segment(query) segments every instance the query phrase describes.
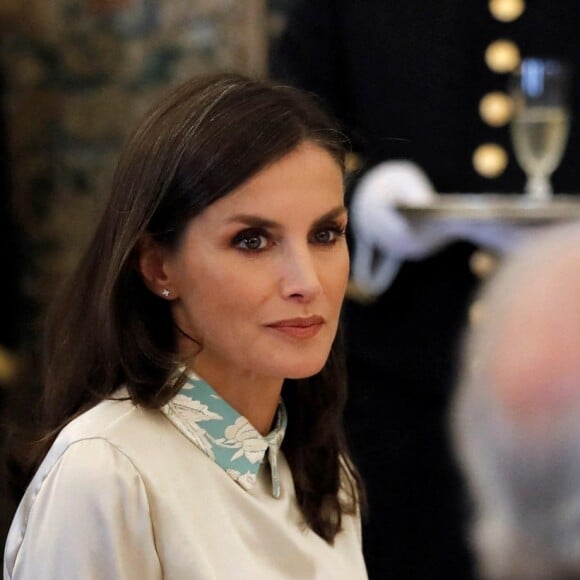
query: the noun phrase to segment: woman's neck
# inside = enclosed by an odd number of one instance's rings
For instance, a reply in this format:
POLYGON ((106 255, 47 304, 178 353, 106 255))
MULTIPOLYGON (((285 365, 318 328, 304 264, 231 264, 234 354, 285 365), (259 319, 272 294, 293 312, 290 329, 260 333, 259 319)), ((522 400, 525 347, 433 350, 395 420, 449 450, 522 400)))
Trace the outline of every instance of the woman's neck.
POLYGON ((196 360, 188 367, 202 378, 230 405, 250 422, 261 435, 267 435, 271 430, 279 403, 284 379, 258 376, 249 372, 232 374, 204 365, 202 360, 196 360))

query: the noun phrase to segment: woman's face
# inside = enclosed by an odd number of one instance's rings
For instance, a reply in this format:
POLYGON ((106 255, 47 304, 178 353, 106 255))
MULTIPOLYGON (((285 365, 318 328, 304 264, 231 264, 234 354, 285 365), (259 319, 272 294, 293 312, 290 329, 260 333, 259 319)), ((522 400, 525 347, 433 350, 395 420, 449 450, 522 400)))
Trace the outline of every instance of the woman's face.
POLYGON ((164 267, 173 297, 172 310, 177 325, 203 346, 193 362, 193 369, 207 379, 234 381, 241 377, 286 378, 303 378, 315 374, 323 367, 335 336, 349 271, 349 258, 344 234, 347 220, 344 204, 343 175, 338 165, 328 152, 311 142, 304 142, 288 155, 264 169, 231 193, 215 202, 189 223, 179 248, 166 258, 164 267))

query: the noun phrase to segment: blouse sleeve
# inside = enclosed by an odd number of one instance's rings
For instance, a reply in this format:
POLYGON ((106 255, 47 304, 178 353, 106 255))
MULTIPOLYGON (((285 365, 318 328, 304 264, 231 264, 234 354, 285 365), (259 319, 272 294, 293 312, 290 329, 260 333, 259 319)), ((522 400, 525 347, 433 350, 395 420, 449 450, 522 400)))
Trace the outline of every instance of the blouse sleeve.
POLYGON ((138 578, 142 580, 158 580, 162 578, 162 570, 156 550, 147 493, 141 476, 127 456, 104 439, 90 439, 76 442, 67 449, 48 474, 32 503, 27 523, 23 531, 20 546, 14 559, 11 580, 126 580, 138 578))

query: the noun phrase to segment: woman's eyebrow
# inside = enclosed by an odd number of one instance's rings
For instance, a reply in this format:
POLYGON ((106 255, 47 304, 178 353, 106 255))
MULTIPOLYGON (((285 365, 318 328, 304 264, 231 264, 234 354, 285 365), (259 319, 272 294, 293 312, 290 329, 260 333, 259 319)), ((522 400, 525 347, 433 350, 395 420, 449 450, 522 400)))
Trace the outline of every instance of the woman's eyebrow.
POLYGON ((327 212, 320 217, 315 221, 313 225, 316 226, 326 222, 331 221, 348 213, 347 209, 344 205, 340 205, 327 212))
MULTIPOLYGON (((229 217, 226 223, 240 223, 249 227, 262 228, 279 229, 284 228, 282 224, 273 220, 267 219, 262 217, 249 214, 239 214, 229 217)), ((347 213, 347 209, 344 205, 340 205, 327 212, 318 218, 313 222, 313 226, 335 219, 340 216, 347 213)))
POLYGON ((250 227, 263 228, 281 228, 282 226, 278 222, 257 216, 246 214, 241 214, 230 217, 227 221, 229 223, 240 223, 246 225, 250 227))

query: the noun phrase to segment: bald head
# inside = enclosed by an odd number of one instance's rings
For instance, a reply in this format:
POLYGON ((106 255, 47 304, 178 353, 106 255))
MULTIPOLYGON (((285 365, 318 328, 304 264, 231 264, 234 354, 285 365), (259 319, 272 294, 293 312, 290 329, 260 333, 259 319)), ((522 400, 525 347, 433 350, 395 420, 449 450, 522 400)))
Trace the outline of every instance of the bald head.
POLYGON ((484 316, 466 335, 461 371, 452 411, 455 448, 474 500, 473 542, 487 578, 566 578, 571 569, 580 579, 580 225, 554 227, 540 233, 506 259, 480 295, 484 316))

